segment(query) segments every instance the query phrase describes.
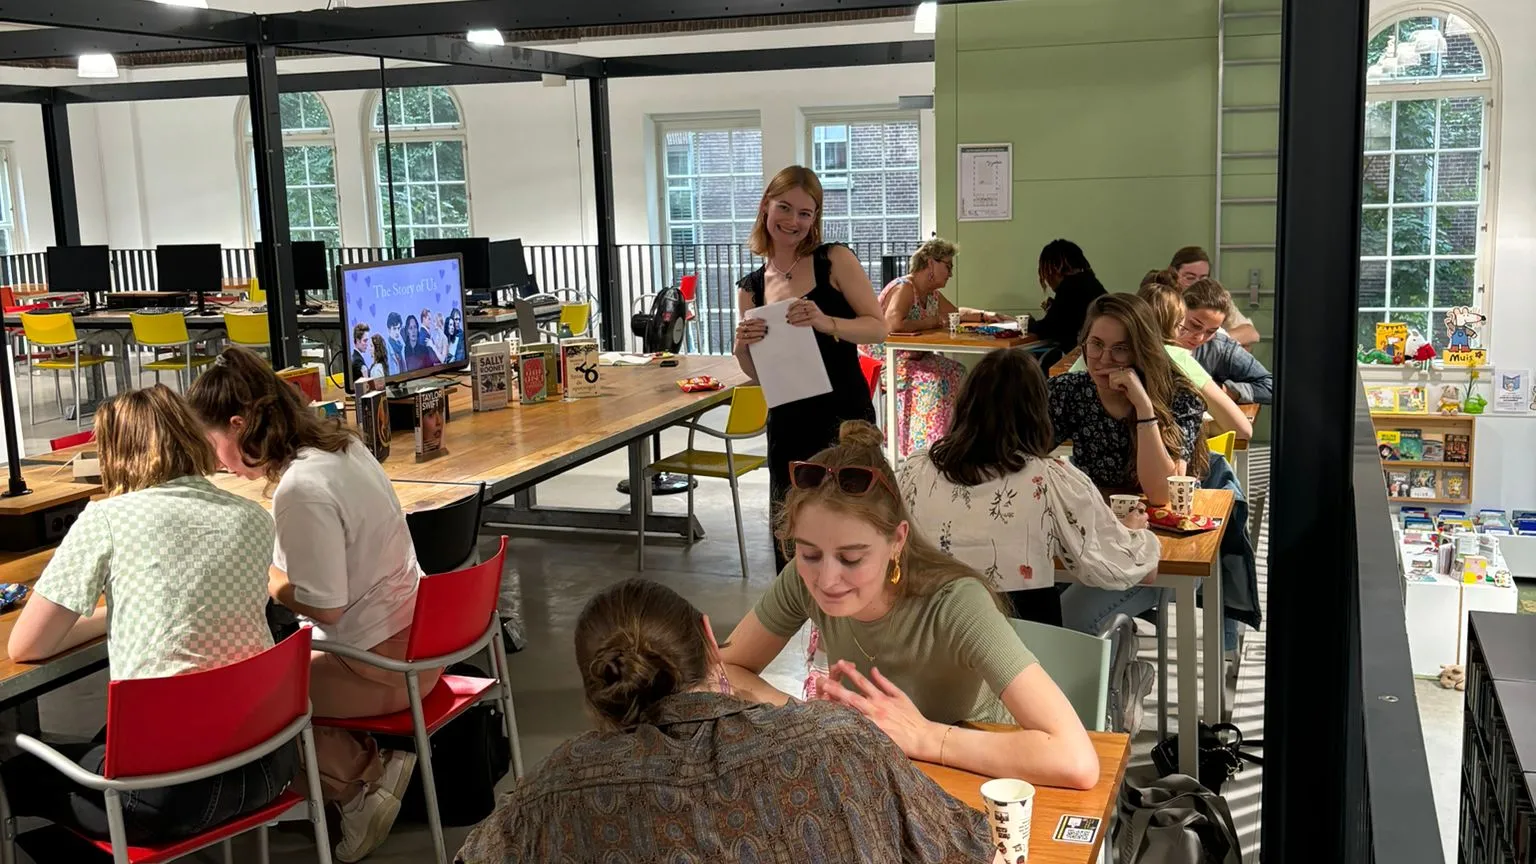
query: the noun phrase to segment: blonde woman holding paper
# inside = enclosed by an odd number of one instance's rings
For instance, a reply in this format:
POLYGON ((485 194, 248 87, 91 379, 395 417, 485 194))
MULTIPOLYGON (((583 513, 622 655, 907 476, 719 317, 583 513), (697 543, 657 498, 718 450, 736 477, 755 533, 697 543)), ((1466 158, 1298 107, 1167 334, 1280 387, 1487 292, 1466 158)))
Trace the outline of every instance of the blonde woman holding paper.
MULTIPOLYGON (((811 327, 832 391, 771 407, 767 427, 772 510, 777 514, 789 485, 788 463, 806 459, 835 442, 842 421, 858 419, 874 422, 875 416, 869 389, 860 368, 856 345, 882 342, 889 335, 880 306, 864 269, 850 249, 837 243, 822 243, 822 185, 814 172, 802 166, 791 166, 778 172, 765 190, 750 238, 751 251, 765 258, 765 265, 738 282, 738 303, 743 315, 735 334, 735 354, 744 372, 755 380, 759 377, 749 347, 763 340, 770 325, 746 314, 750 309, 790 300, 786 318, 788 326, 811 327)), ((776 566, 781 571, 788 562, 783 550, 776 545, 776 566)))

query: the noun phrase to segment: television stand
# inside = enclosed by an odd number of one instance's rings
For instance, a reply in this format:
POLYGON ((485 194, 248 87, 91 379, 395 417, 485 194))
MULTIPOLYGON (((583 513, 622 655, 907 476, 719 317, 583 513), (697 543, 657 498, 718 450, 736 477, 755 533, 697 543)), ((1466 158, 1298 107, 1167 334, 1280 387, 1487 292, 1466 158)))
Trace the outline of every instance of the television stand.
POLYGON ((386 398, 395 399, 402 399, 411 397, 424 390, 455 385, 457 381, 450 378, 434 376, 386 384, 386 398))

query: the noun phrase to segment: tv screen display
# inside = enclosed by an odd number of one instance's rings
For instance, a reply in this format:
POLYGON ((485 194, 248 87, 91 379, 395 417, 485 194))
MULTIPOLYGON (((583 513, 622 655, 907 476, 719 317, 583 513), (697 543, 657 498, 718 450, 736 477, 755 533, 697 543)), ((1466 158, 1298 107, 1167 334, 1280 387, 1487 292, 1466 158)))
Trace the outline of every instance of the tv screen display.
POLYGON ((108 247, 103 245, 85 246, 48 247, 46 256, 49 290, 55 292, 104 293, 111 289, 111 267, 108 247))
POLYGON ((361 377, 382 377, 395 380, 419 377, 466 365, 468 333, 464 329, 464 296, 461 259, 455 255, 343 266, 340 270, 340 305, 348 358, 346 373, 348 388, 361 377))

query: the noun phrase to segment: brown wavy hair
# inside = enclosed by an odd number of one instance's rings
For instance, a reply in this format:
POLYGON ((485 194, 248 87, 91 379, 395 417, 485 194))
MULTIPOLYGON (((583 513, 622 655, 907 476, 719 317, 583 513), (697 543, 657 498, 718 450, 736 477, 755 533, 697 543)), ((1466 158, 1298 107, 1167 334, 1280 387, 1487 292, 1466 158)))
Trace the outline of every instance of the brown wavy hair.
POLYGON ((184 476, 208 476, 218 468, 215 452, 183 398, 165 386, 157 384, 150 388, 129 391, 113 397, 98 408, 95 419, 96 447, 99 455, 103 485, 108 495, 119 495, 153 487, 184 476))
POLYGON ((1210 258, 1208 254, 1203 248, 1196 246, 1187 246, 1178 249, 1172 258, 1168 269, 1175 271, 1182 267, 1192 263, 1210 263, 1210 258))
POLYGON ((1153 314, 1157 327, 1161 330, 1164 342, 1171 342, 1176 338, 1178 329, 1185 317, 1186 311, 1183 291, 1176 286, 1172 286, 1156 281, 1148 283, 1144 281, 1137 293, 1138 297, 1147 302, 1153 314))
POLYGON ((984 577, 973 569, 939 549, 912 520, 905 500, 891 491, 900 488, 889 464, 883 454, 884 436, 876 427, 864 420, 851 420, 841 423, 838 444, 821 451, 808 460, 834 470, 847 466, 873 467, 885 480, 887 485, 877 483, 865 495, 849 495, 835 482, 824 483, 815 489, 790 488, 779 514, 776 535, 787 557, 793 557, 792 541, 797 521, 804 508, 813 503, 862 520, 888 539, 894 538, 899 525, 905 521, 909 526, 908 538, 900 555, 901 580, 890 588, 897 603, 906 598, 930 596, 952 581, 972 577, 986 586, 1001 611, 1010 612, 984 577))
POLYGON ((952 262, 959 250, 957 245, 941 238, 934 237, 924 241, 910 257, 907 272, 912 275, 926 268, 930 262, 935 261, 952 262))
MULTIPOLYGON (((1186 376, 1172 365, 1157 330, 1157 317, 1150 304, 1136 295, 1117 293, 1097 297, 1089 307, 1080 343, 1084 347, 1093 324, 1099 317, 1109 317, 1120 323, 1126 331, 1132 355, 1131 366, 1139 373, 1144 387, 1151 401, 1163 442, 1170 457, 1177 463, 1188 445, 1191 451, 1187 473, 1191 476, 1205 477, 1209 466, 1209 454, 1203 440, 1185 442, 1181 427, 1174 422, 1170 406, 1179 392, 1191 394, 1204 404, 1203 397, 1186 376)), ((1131 455, 1134 464, 1138 438, 1134 429, 1135 417, 1128 417, 1125 422, 1130 427, 1131 455)))
POLYGON ((243 420, 237 439, 243 462, 250 468, 261 468, 268 482, 276 482, 301 448, 310 447, 330 452, 342 452, 357 436, 338 419, 322 420, 306 403, 296 388, 279 378, 260 355, 239 346, 229 346, 193 384, 186 398, 205 427, 229 430, 232 417, 243 420))
POLYGON ((1141 280, 1140 287, 1144 288, 1151 284, 1157 284, 1180 288, 1176 272, 1170 268, 1161 270, 1149 270, 1141 280))
POLYGON ((751 251, 758 256, 769 256, 772 251, 772 241, 766 225, 768 203, 795 189, 802 189, 814 200, 816 210, 811 228, 796 250, 799 256, 808 256, 822 244, 823 187, 817 175, 811 169, 798 165, 792 165, 781 170, 771 179, 762 196, 755 222, 750 234, 748 244, 751 251))
POLYGON ((929 460, 949 482, 970 487, 1023 470, 1028 458, 1047 458, 1054 447, 1047 383, 1037 361, 1023 349, 1011 348, 988 352, 964 380, 957 398, 953 423, 948 433, 930 448, 929 460))
POLYGON ((1196 281, 1183 290, 1183 299, 1188 309, 1208 309, 1220 312, 1225 316, 1230 316, 1233 311, 1233 303, 1229 291, 1216 279, 1207 277, 1196 281))
POLYGON ((703 629, 703 615, 696 607, 671 589, 649 580, 630 578, 599 593, 589 600, 577 619, 574 638, 576 659, 588 707, 602 724, 619 729, 654 721, 657 705, 668 696, 694 688, 707 681, 718 660, 703 629))

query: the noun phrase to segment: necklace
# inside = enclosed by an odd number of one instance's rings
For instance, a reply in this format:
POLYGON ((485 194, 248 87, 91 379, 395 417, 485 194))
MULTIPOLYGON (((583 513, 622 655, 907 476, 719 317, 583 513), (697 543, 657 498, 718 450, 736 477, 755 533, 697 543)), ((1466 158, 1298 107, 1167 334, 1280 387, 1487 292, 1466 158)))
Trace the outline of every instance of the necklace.
POLYGON ((857 638, 856 634, 853 634, 850 629, 850 635, 861 654, 863 654, 871 665, 875 664, 876 657, 865 650, 857 638))
POLYGON ((780 269, 770 258, 767 265, 788 281, 793 281, 793 272, 797 267, 799 263, 803 260, 802 256, 796 258, 794 262, 788 270, 780 269))

